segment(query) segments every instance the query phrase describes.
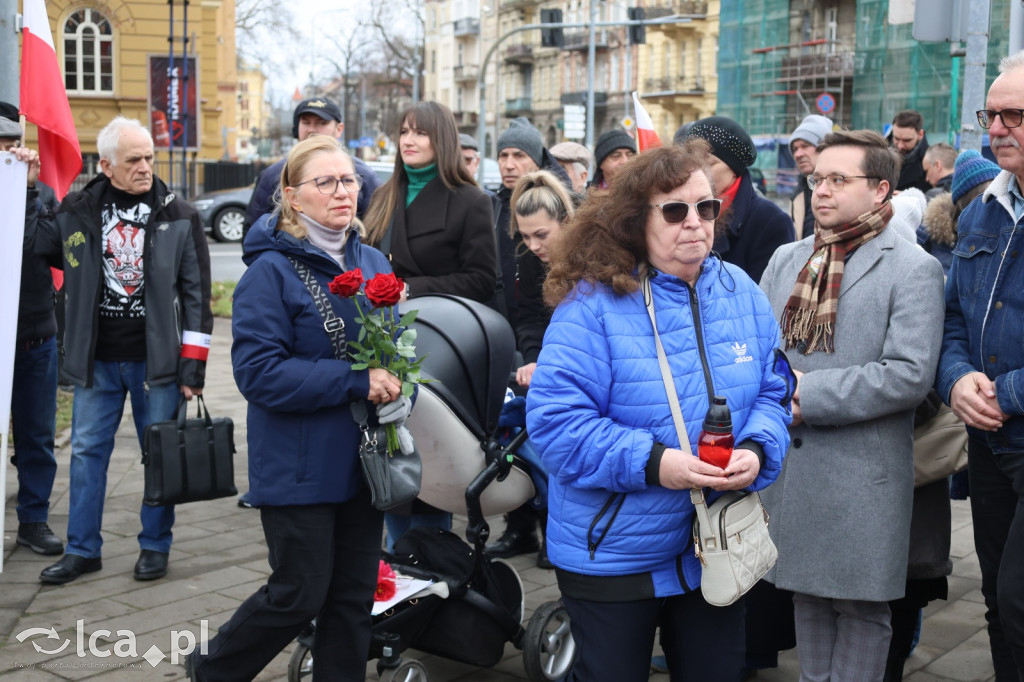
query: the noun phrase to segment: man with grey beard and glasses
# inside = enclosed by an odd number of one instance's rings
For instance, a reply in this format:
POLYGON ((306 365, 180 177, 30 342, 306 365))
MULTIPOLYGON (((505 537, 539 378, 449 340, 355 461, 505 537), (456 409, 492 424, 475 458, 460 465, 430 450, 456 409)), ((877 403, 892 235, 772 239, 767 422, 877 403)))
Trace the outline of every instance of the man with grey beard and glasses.
POLYGON ((967 425, 969 436, 968 465, 975 544, 981 571, 991 652, 997 680, 1020 680, 1024 671, 1024 518, 1014 516, 1024 502, 1024 346, 1020 342, 1021 320, 1024 313, 1024 175, 1024 126, 1024 51, 1003 59, 999 66, 1000 75, 991 84, 984 109, 977 111, 979 124, 989 132, 992 151, 1001 170, 980 198, 975 200, 961 213, 946 290, 945 328, 936 386, 941 396, 967 425))

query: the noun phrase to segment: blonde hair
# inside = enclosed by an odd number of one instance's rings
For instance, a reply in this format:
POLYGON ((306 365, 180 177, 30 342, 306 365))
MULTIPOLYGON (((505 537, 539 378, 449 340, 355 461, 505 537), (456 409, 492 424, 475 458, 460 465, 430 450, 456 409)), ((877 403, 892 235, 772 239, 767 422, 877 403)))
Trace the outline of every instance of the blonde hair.
POLYGON ((542 210, 546 212, 551 219, 564 223, 574 215, 575 211, 571 197, 560 179, 549 171, 542 170, 525 174, 517 181, 510 199, 509 205, 511 209, 509 227, 510 235, 514 237, 518 230, 517 215, 528 217, 542 210))
POLYGON ((304 175, 309 164, 318 155, 342 152, 353 166, 353 174, 355 170, 348 153, 337 139, 324 135, 314 135, 292 147, 281 173, 278 192, 279 200, 278 210, 279 214, 277 229, 285 232, 299 239, 304 239, 307 235, 307 229, 298 218, 298 214, 287 199, 285 188, 294 186, 304 175))

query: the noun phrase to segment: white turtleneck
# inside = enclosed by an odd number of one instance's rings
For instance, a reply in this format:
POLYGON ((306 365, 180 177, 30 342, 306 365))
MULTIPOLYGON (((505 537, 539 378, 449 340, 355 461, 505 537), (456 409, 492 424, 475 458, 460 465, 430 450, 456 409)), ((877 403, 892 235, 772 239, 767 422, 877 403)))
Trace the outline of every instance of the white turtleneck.
POLYGON ((339 263, 344 272, 346 268, 344 251, 351 225, 341 230, 335 230, 324 226, 300 212, 297 216, 307 230, 307 238, 310 243, 326 252, 330 256, 339 263))

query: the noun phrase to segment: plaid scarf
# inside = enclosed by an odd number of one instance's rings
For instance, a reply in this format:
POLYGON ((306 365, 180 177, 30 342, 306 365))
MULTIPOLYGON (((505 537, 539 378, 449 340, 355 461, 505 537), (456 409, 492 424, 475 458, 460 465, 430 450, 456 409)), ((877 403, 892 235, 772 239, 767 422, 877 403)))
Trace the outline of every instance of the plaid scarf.
POLYGON ((846 258, 862 245, 881 233, 893 215, 891 203, 887 201, 875 210, 863 214, 850 223, 826 230, 816 223, 813 251, 805 266, 801 269, 782 316, 781 326, 787 349, 806 343, 805 355, 819 350, 829 353, 834 352, 834 335, 840 289, 846 258))

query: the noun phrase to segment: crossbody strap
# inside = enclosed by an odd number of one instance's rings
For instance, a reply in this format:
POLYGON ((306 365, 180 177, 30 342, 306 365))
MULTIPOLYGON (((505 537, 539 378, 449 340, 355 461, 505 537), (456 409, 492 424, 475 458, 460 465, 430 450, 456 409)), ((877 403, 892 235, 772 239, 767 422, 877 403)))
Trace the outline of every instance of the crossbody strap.
POLYGON ((645 275, 642 285, 642 290, 645 303, 652 325, 653 333, 662 377, 679 442, 679 448, 684 452, 692 455, 692 450, 690 446, 673 377, 670 370, 665 352, 658 333, 649 276, 645 275))
POLYGON ((346 337, 344 320, 336 315, 330 301, 308 266, 292 257, 287 257, 297 272, 313 299, 315 306, 323 321, 323 327, 330 340, 336 359, 346 359, 346 337))
MULTIPOLYGON (((651 320, 654 338, 661 372, 670 408, 682 451, 692 455, 692 450, 689 443, 674 381, 670 371, 666 355, 658 333, 653 302, 653 298, 649 276, 645 275, 642 284, 642 291, 646 307, 651 320)), ((691 501, 694 505, 704 527, 710 527, 711 523, 702 488, 692 488, 690 492, 691 501)))

